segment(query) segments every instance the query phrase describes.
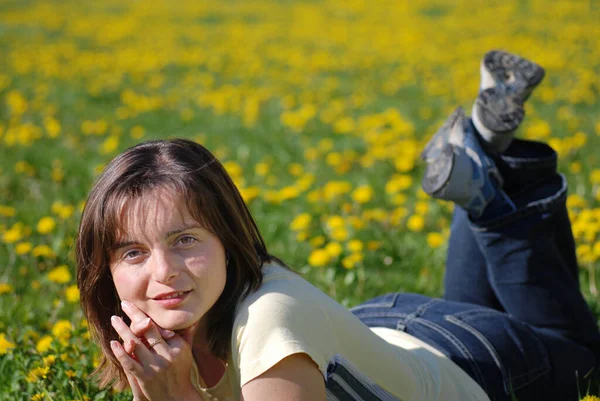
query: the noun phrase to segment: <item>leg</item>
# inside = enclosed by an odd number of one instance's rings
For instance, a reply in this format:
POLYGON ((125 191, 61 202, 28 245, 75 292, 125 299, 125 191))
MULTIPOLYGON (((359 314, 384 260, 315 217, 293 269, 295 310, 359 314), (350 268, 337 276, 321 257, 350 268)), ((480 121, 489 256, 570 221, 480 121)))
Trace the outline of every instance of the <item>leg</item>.
POLYGON ((594 359, 585 348, 571 341, 534 332, 530 326, 502 312, 472 304, 435 299, 417 294, 392 293, 368 301, 351 310, 368 327, 385 327, 403 331, 434 347, 454 362, 482 387, 493 401, 527 400, 577 401, 577 381, 573 372, 561 366, 553 369, 554 357, 548 350, 547 344, 552 344, 554 352, 578 361, 581 368, 589 370, 593 365, 594 359))
POLYGON ((453 214, 447 257, 444 285, 445 290, 444 299, 451 301, 466 302, 492 308, 503 312, 503 310, 488 279, 486 260, 472 232, 467 214, 463 209, 456 207, 453 214))
POLYGON ((600 336, 595 319, 580 292, 572 238, 565 206, 566 196, 566 181, 563 176, 556 174, 542 185, 530 188, 513 197, 518 209, 514 212, 493 220, 472 224, 473 235, 486 257, 490 282, 498 299, 506 311, 514 317, 539 329, 594 347, 600 345, 600 336), (556 232, 557 228, 568 231, 556 232))

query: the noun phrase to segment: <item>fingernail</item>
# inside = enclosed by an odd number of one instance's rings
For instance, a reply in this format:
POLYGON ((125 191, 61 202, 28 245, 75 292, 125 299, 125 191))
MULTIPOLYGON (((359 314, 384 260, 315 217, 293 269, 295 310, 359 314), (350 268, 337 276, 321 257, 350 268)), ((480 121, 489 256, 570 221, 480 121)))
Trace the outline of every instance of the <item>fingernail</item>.
POLYGON ((114 340, 110 341, 110 343, 111 349, 116 350, 118 349, 118 342, 114 340))
POLYGON ((149 317, 147 318, 142 320, 141 323, 144 326, 148 326, 150 323, 151 319, 149 317))
POLYGON ((111 318, 111 322, 113 325, 118 323, 120 320, 121 319, 117 316, 113 315, 111 318))
POLYGON ((130 310, 131 308, 131 303, 125 300, 121 302, 121 305, 124 310, 130 310))
POLYGON ((173 331, 169 330, 163 330, 163 334, 162 332, 163 337, 167 338, 167 339, 171 338, 176 334, 173 331))

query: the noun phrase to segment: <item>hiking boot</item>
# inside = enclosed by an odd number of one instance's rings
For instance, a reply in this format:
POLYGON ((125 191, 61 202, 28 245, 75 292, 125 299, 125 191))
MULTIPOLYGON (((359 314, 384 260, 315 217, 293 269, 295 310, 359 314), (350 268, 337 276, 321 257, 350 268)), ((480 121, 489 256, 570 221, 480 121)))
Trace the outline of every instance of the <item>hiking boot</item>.
POLYGON ((545 75, 545 70, 537 64, 517 55, 498 50, 493 50, 486 53, 483 58, 480 69, 481 77, 481 83, 480 88, 482 91, 488 88, 497 87, 504 88, 507 94, 512 95, 519 99, 523 102, 527 100, 533 90, 543 79, 545 75))
POLYGON ((465 115, 463 109, 459 107, 453 112, 428 143, 420 156, 427 164, 422 182, 422 188, 426 193, 435 198, 451 201, 467 210, 472 217, 476 218, 481 216, 485 208, 492 200, 496 193, 496 189, 502 186, 502 179, 494 162, 484 151, 473 129, 471 122, 465 115))

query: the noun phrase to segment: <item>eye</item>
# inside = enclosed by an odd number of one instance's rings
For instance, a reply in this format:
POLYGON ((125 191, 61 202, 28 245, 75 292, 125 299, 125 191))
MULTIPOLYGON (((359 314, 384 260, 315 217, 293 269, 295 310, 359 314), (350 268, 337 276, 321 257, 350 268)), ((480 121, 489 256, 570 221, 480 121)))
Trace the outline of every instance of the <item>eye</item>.
POLYGON ((177 241, 178 244, 187 245, 189 245, 197 241, 198 240, 194 237, 190 235, 184 235, 180 237, 179 237, 177 241))
POLYGON ((133 261, 138 258, 142 255, 142 252, 140 250, 136 249, 132 249, 123 253, 122 258, 124 260, 129 261, 133 261))

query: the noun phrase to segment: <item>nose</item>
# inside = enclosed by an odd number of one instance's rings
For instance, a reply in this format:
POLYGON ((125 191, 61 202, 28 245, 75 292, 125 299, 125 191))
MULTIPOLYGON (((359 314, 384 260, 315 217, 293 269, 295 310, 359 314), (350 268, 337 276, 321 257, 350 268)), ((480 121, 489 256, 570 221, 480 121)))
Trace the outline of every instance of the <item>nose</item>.
POLYGON ((149 266, 151 275, 154 280, 161 283, 168 283, 178 276, 180 271, 179 263, 176 257, 168 254, 168 252, 158 251, 154 251, 150 257, 149 266))

